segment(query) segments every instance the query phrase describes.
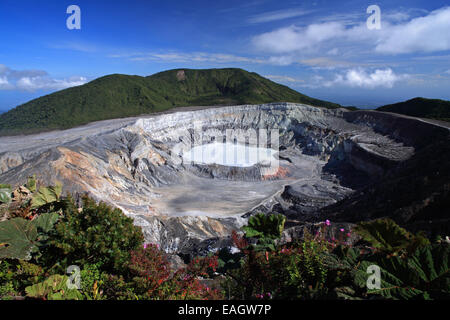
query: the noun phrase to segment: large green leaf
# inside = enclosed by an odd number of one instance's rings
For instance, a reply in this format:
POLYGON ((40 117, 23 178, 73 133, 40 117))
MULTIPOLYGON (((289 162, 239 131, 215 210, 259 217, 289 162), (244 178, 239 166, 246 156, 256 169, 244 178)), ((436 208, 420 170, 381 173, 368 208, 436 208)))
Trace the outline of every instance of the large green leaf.
POLYGON ((254 237, 275 239, 280 237, 284 228, 285 221, 286 219, 284 215, 278 214, 265 215, 263 214, 257 214, 249 218, 247 226, 241 227, 245 232, 247 237, 254 237))
POLYGON ((354 289, 350 287, 338 287, 333 289, 335 294, 338 299, 353 300, 363 300, 362 298, 358 296, 354 289))
POLYGON ((429 245, 429 240, 420 234, 414 235, 398 225, 391 219, 386 218, 367 222, 361 222, 353 228, 354 232, 361 236, 363 240, 367 241, 374 247, 382 250, 387 253, 395 253, 404 250, 411 252, 419 247, 429 245))
POLYGON ((40 188, 38 192, 33 195, 31 202, 31 209, 35 209, 52 202, 58 201, 62 191, 62 187, 61 184, 56 184, 55 186, 51 186, 42 188, 40 188))
POLYGON ((339 245, 331 252, 323 252, 322 257, 324 262, 327 266, 328 269, 333 270, 345 270, 350 271, 356 269, 359 260, 361 256, 359 249, 347 246, 339 245))
POLYGON ((0 258, 12 258, 24 260, 29 260, 31 257, 31 253, 37 249, 36 246, 35 241, 38 235, 36 226, 25 219, 19 218, 15 218, 0 222, 0 258))
POLYGON ((56 274, 51 276, 44 281, 25 288, 25 290, 27 297, 44 299, 53 300, 81 300, 83 297, 81 293, 76 289, 68 289, 67 284, 68 277, 65 275, 60 275, 56 274))
POLYGON ((56 213, 44 213, 32 221, 27 220, 20 218, 15 218, 1 222, 0 223, 0 258, 7 258, 25 260, 31 259, 31 253, 36 252, 41 244, 39 241, 46 240, 47 238, 46 233, 50 231, 60 216, 56 213))
MULTIPOLYGON (((422 296, 424 292, 412 286, 409 286, 400 278, 404 272, 410 271, 401 262, 398 258, 394 258, 389 262, 392 262, 391 269, 397 270, 395 272, 389 271, 380 266, 380 289, 368 289, 366 293, 373 295, 380 295, 388 299, 404 299, 408 300, 418 296, 422 296)), ((370 276, 367 272, 368 267, 375 264, 373 262, 367 261, 362 261, 355 276, 355 282, 360 288, 366 287, 368 277, 370 276)))
POLYGON ((449 259, 449 245, 431 245, 417 249, 411 257, 403 258, 397 256, 389 258, 385 257, 379 257, 373 261, 362 261, 355 276, 355 283, 361 288, 366 286, 366 282, 369 276, 366 272, 369 265, 376 265, 380 267, 381 281, 380 289, 367 290, 369 294, 381 295, 386 298, 393 299, 408 299, 417 298, 424 299, 450 297, 450 279, 448 257, 449 259))
POLYGON ((28 180, 25 186, 26 188, 32 192, 35 192, 36 190, 36 178, 34 174, 33 176, 29 177, 28 176, 28 180))
POLYGON ((53 227, 56 222, 59 218, 59 214, 54 212, 52 213, 44 213, 38 216, 36 219, 32 220, 32 223, 37 227, 38 231, 45 233, 48 233, 53 227))
MULTIPOLYGON (((450 280, 449 265, 449 246, 445 244, 441 245, 429 246, 417 249, 415 253, 408 260, 408 265, 411 270, 413 276, 418 278, 418 281, 428 284, 436 283, 442 280, 450 280)), ((449 291, 450 287, 448 287, 449 291)))
POLYGON ((0 187, 0 203, 9 203, 11 200, 11 192, 12 192, 11 188, 6 187, 2 187, 1 189, 0 187))

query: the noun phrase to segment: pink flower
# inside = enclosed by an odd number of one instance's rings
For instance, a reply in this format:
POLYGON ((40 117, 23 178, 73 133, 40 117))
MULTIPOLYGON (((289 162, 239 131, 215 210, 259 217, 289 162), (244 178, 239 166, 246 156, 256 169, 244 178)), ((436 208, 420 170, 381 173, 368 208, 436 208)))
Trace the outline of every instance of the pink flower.
POLYGON ((143 247, 145 250, 148 246, 148 244, 144 244, 143 247))
POLYGON ((343 232, 345 231, 344 228, 341 228, 340 231, 343 232))
POLYGON ((351 233, 349 231, 346 235, 348 236, 346 237, 350 237, 351 235, 351 233))
POLYGON ((325 221, 325 225, 330 226, 330 224, 331 224, 329 220, 328 219, 325 221))

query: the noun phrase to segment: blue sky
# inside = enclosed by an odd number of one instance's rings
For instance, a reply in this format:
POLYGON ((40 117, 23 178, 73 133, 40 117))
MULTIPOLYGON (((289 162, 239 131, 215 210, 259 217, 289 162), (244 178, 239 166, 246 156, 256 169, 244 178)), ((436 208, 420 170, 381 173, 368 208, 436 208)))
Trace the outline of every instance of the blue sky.
POLYGON ((2 38, 0 42, 0 113, 29 100, 70 86, 79 85, 103 75, 114 73, 135 74, 144 76, 172 68, 207 68, 238 67, 258 73, 308 95, 347 105, 372 107, 420 96, 450 100, 450 7, 447 1, 327 1, 323 0, 309 1, 230 0, 224 1, 136 1, 130 0, 90 1, 37 1, 1 0, 0 5, 0 22, 2 38), (68 5, 78 5, 81 10, 81 30, 69 30, 66 26, 68 5), (376 31, 367 29, 366 20, 371 15, 366 12, 369 5, 378 5, 381 10, 381 28, 376 31))

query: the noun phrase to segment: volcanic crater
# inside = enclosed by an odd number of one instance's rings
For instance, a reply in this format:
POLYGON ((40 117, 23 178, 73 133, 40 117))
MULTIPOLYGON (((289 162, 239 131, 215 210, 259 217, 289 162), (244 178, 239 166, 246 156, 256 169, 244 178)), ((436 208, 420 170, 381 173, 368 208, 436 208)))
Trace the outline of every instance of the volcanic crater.
MULTIPOLYGON (((347 218, 341 213, 367 201, 366 190, 379 190, 386 182, 405 177, 404 171, 418 158, 432 152, 429 142, 448 146, 450 132, 447 128, 412 118, 372 111, 349 111, 345 109, 328 109, 290 103, 274 103, 268 104, 186 109, 154 115, 96 122, 77 128, 25 136, 0 137, 0 181, 14 185, 25 182, 26 177, 34 174, 44 184, 63 183, 64 191, 76 196, 85 193, 121 209, 142 227, 147 242, 158 243, 168 251, 179 252, 200 244, 217 245, 245 222, 247 217, 257 212, 281 212, 294 221, 316 221, 329 216, 342 221, 355 221, 355 217, 347 218)), ((440 169, 445 174, 444 162, 438 161, 425 169, 420 167, 427 176, 440 169)), ((385 196, 381 205, 395 213, 405 208, 401 205, 389 204, 389 196, 385 196)), ((448 148, 440 149, 441 157, 448 155, 448 148)), ((364 219, 371 217, 369 213, 361 213, 364 219)))

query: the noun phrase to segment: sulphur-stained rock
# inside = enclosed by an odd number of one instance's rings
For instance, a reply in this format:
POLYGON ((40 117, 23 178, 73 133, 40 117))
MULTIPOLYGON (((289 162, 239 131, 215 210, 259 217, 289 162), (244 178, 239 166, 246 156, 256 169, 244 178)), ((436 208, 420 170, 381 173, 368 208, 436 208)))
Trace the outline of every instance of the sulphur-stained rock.
POLYGON ((88 193, 98 201, 104 201, 120 209, 142 227, 147 242, 157 243, 167 251, 188 254, 212 250, 229 242, 229 234, 243 225, 248 217, 257 212, 280 212, 292 219, 310 221, 332 215, 342 222, 381 216, 388 209, 416 225, 433 213, 446 196, 444 182, 449 180, 449 170, 443 161, 448 158, 449 132, 447 128, 410 118, 370 111, 349 111, 345 109, 324 109, 301 104, 275 103, 273 104, 193 108, 181 111, 131 118, 102 121, 72 129, 27 136, 0 137, 0 182, 17 186, 26 182, 27 177, 35 175, 42 185, 62 183, 64 193, 79 194, 88 193), (214 148, 199 158, 194 148, 205 144, 218 145, 219 158, 214 148), (251 149, 268 153, 256 158, 241 153, 251 149), (404 181, 400 191, 410 195, 399 194, 395 189, 397 181, 404 181), (419 178, 414 177, 422 168, 427 169, 419 178), (346 208, 352 208, 350 216, 346 216, 346 208), (388 192, 383 192, 383 185, 389 186, 388 192), (233 154, 233 150, 241 150, 239 154, 233 154))

